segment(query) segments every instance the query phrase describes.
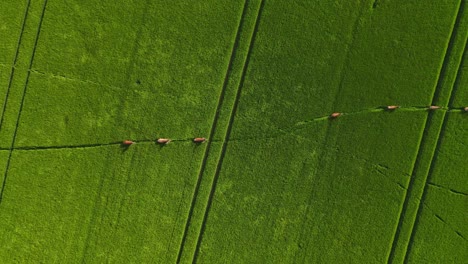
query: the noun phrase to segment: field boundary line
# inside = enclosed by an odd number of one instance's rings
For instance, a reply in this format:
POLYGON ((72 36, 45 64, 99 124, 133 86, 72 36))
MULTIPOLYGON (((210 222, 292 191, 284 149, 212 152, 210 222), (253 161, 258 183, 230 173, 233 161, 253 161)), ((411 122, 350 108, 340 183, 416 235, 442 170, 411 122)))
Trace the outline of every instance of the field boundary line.
POLYGON ((13 63, 11 66, 11 70, 8 84, 6 93, 4 99, 2 110, 2 113, 0 119, 0 130, 1 130, 4 120, 4 116, 6 111, 8 98, 9 98, 10 91, 12 84, 16 67, 17 59, 18 61, 19 52, 21 45, 23 37, 24 30, 26 26, 27 19, 29 11, 31 0, 28 0, 26 8, 23 19, 23 21, 19 37, 17 42, 17 46, 15 54, 13 61, 13 63))
MULTIPOLYGON (((423 158, 423 155, 421 151, 425 146, 425 141, 430 134, 430 128, 432 127, 434 120, 434 113, 430 112, 426 118, 424 128, 418 145, 418 149, 413 163, 411 175, 406 192, 404 194, 403 200, 404 200, 398 216, 398 222, 393 236, 390 250, 387 257, 387 263, 393 263, 395 256, 398 242, 400 241, 402 227, 414 189, 414 185, 416 180, 416 176, 417 168, 419 168, 423 158)), ((449 67, 449 63, 456 38, 457 28, 459 24, 463 10, 463 0, 461 0, 457 12, 444 55, 437 79, 437 82, 435 86, 431 102, 433 105, 437 102, 444 87, 444 78, 449 67)), ((441 130, 438 130, 437 139, 439 142, 441 130)), ((407 246, 403 258, 406 260, 408 245, 407 246)), ((437 151, 437 145, 432 156, 437 151)), ((444 119, 447 117, 446 113, 444 113, 444 119)), ((449 93, 452 94, 453 86, 449 93)), ((410 230, 414 229, 412 226, 410 230)), ((411 234, 410 239, 411 241, 411 234)))
MULTIPOLYGON (((241 33, 241 29, 244 24, 244 19, 248 9, 248 0, 245 0, 242 11, 234 40, 225 75, 223 83, 214 115, 209 135, 209 139, 215 134, 215 132, 220 114, 222 105, 223 105, 226 92, 228 85, 229 76, 233 66, 234 59, 236 54, 240 39, 241 33)), ((211 146, 212 141, 208 139, 207 145, 204 152, 202 161, 197 176, 197 180, 192 196, 189 211, 187 216, 181 241, 179 247, 177 255, 176 263, 180 263, 183 251, 187 238, 191 220, 195 207, 200 188, 202 181, 202 177, 206 167, 208 158, 210 152, 211 146)))
MULTIPOLYGON (((9 153, 4 174, 2 186, 0 192, 0 206, 3 199, 3 196, 7 180, 9 168, 11 163, 12 154, 14 150, 14 146, 16 139, 22 111, 24 104, 25 99, 30 76, 31 72, 28 70, 22 96, 19 110, 17 116, 16 125, 14 131, 13 138, 9 149, 9 153)), ((45 13, 48 0, 44 0, 42 11, 38 26, 34 44, 31 57, 29 64, 29 69, 31 69, 34 61, 35 55, 40 34, 45 13)))
POLYGON ((192 263, 196 263, 200 249, 201 244, 203 236, 206 226, 208 215, 210 211, 213 199, 220 173, 227 148, 229 139, 232 129, 234 122, 235 116, 239 103, 241 95, 245 80, 247 70, 249 65, 253 47, 258 32, 259 24, 264 8, 265 0, 261 0, 258 12, 256 18, 254 28, 251 36, 245 61, 242 70, 239 84, 237 88, 236 96, 234 102, 229 119, 229 121, 225 135, 222 145, 221 151, 216 168, 213 180, 211 186, 209 195, 203 218, 198 236, 194 254, 192 259, 192 263))
MULTIPOLYGON (((407 263, 409 255, 408 252, 411 252, 413 241, 414 243, 414 236, 417 226, 420 222, 420 217, 422 209, 421 204, 424 204, 427 197, 428 182, 430 183, 434 173, 435 165, 437 162, 443 140, 447 131, 448 120, 449 120, 448 116, 444 112, 443 122, 438 133, 437 141, 434 153, 433 153, 429 163, 429 169, 425 178, 423 188, 422 194, 420 198, 416 215, 410 230, 410 236, 409 241, 406 247, 404 258, 404 262, 407 263)), ((454 84, 451 89, 450 93, 449 106, 454 100, 456 95, 456 91, 460 83, 460 79, 462 68, 462 59, 457 71, 457 76, 454 84)), ((463 58, 466 56, 466 40, 465 42, 465 48, 463 54, 463 58)), ((452 189, 448 189, 454 193, 463 194, 459 192, 454 192, 452 189)))

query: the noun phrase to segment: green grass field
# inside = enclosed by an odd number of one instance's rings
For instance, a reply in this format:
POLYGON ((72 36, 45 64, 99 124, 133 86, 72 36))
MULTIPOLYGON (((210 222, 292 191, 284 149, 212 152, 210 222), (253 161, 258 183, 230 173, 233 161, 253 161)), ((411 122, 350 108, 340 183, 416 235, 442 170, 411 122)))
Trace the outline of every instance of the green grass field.
POLYGON ((468 147, 468 113, 462 109, 468 105, 468 3, 464 0, 362 0, 340 1, 299 0, 164 1, 30 0, 0 0, 0 173, 0 263, 465 263, 468 259, 468 147), (172 138, 169 145, 157 145, 157 138, 172 138), (209 139, 203 144, 192 143, 195 136, 209 139), (134 140, 133 146, 122 146, 123 140, 134 140), (342 113, 338 118, 328 118, 332 112, 342 113), (395 110, 385 110, 387 105, 401 106, 395 110), (429 105, 438 105, 441 109, 427 110, 429 105))

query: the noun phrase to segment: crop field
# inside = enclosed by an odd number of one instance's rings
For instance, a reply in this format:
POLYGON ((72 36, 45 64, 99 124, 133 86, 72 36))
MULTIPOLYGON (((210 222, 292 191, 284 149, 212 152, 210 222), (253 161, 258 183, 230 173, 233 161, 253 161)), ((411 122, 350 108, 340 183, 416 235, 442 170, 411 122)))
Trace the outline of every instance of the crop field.
POLYGON ((0 0, 0 259, 0 263, 467 263, 468 257, 468 87, 468 0, 360 0, 338 1, 308 0, 174 0, 109 1, 105 0, 0 0), (170 144, 157 144, 159 138, 170 138, 170 144), (192 142, 195 137, 207 138, 203 143, 192 142), (121 144, 130 139, 131 145, 121 144))

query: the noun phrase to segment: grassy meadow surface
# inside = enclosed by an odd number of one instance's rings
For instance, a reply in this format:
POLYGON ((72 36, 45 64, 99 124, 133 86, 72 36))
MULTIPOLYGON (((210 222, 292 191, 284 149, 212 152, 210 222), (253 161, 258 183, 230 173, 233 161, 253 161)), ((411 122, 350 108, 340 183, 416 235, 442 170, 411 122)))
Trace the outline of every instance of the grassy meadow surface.
POLYGON ((0 35, 5 37, 0 48, 0 184, 0 263, 463 263, 468 257, 467 227, 468 166, 466 161, 468 114, 460 109, 468 104, 468 56, 466 50, 468 30, 468 8, 465 0, 417 1, 392 0, 312 1, 247 0, 217 1, 109 1, 5 0, 0 9, 0 35), (163 136, 174 140, 166 146, 157 145, 154 140, 163 136), (193 144, 193 137, 208 137, 204 144, 193 144), (135 144, 125 148, 120 142, 134 139, 135 144), (400 105, 399 109, 387 112, 385 105, 400 105), (337 119, 328 118, 331 112, 343 113, 337 119), (426 110, 432 104, 443 107, 433 111, 426 110))

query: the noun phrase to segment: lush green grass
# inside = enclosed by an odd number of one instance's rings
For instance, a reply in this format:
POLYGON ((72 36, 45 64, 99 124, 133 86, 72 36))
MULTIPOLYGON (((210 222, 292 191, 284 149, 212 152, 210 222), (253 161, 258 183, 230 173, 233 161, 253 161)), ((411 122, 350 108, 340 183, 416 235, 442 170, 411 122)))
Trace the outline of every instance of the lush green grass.
POLYGON ((191 191, 196 180, 195 176, 203 149, 187 143, 174 144, 161 148, 151 143, 135 145, 124 152, 119 146, 112 146, 82 149, 41 150, 31 151, 15 151, 10 167, 7 186, 1 206, 0 223, 0 241, 3 246, 0 252, 0 259, 6 262, 18 261, 23 262, 78 262, 82 261, 97 263, 109 261, 130 262, 163 263, 172 262, 177 252, 183 220, 191 191))
POLYGON ((111 2, 93 1, 76 1, 69 3, 51 1, 47 9, 33 67, 32 73, 18 132, 18 145, 49 145, 80 144, 115 141, 124 138, 145 139, 163 137, 181 139, 197 136, 206 136, 210 128, 213 113, 217 103, 231 49, 238 17, 242 7, 239 1, 232 1, 228 4, 213 6, 212 1, 194 2, 179 1, 169 4, 162 1, 130 1, 117 5, 111 2))
MULTIPOLYGON (((466 179, 466 155, 468 115, 458 109, 468 104, 467 57, 461 59, 466 41, 466 14, 459 22, 456 18, 460 0, 422 1, 395 0, 311 1, 238 0, 219 3, 215 0, 199 1, 78 1, 32 0, 14 75, 4 123, 0 131, 0 184, 5 179, 0 208, 0 262, 171 263, 175 261, 209 263, 369 263, 398 262, 406 255, 413 262, 462 262, 466 257, 466 179), (447 108, 430 115, 422 106, 430 105, 434 97, 447 108), (209 143, 193 145, 191 137, 212 135, 209 143), (161 136, 176 140, 163 148, 152 141, 161 136), (118 145, 124 138, 138 141, 126 150, 118 145), (393 112, 377 108, 393 104, 404 106, 393 112), (326 117, 334 110, 345 113, 334 121, 326 117), (43 2, 47 4, 42 21, 43 2)), ((0 34, 8 36, 0 51, 0 97, 6 93, 26 2, 17 5, 9 4, 0 10, 0 34)))
MULTIPOLYGON (((1 261, 64 262, 103 262, 107 261, 161 263, 173 262, 177 255, 184 225, 205 146, 192 145, 189 138, 208 135, 227 67, 242 6, 240 0, 217 6, 207 0, 203 3, 181 1, 169 4, 162 1, 128 2, 117 5, 109 2, 93 1, 58 2, 49 0, 46 10, 30 75, 27 74, 27 62, 18 67, 12 96, 2 132, 6 139, 12 139, 20 106, 21 112, 14 147, 49 147, 60 146, 64 149, 26 150, 14 150, 6 176, 7 181, 0 206, 0 231, 3 245, 0 254, 1 261), (78 145, 118 142, 125 139, 153 139, 164 137, 182 140, 163 148, 149 142, 141 143, 123 152, 117 144, 92 148, 73 148, 78 145), (22 93, 27 80, 27 91, 22 105, 22 93)), ((35 11, 28 33, 28 40, 21 48, 21 62, 29 61, 40 16, 35 11)), ((2 179, 8 154, 5 150, 2 154, 2 179)), ((9 149, 11 140, 3 140, 2 147, 9 149)), ((42 7, 42 2, 34 1, 35 6, 42 7)))
POLYGON ((374 10, 371 1, 346 3, 314 2, 279 3, 266 1, 233 129, 232 138, 239 140, 229 143, 211 211, 208 217, 199 255, 199 262, 213 262, 221 256, 225 262, 264 262, 270 260, 281 262, 341 263, 346 262, 361 263, 386 261, 394 239, 406 190, 415 160, 427 113, 420 110, 409 110, 393 113, 369 109, 388 104, 415 106, 430 105, 457 11, 458 3, 450 2, 429 4, 403 1, 383 2, 374 10), (306 123, 316 117, 324 116, 333 111, 364 112, 360 114, 346 116, 328 125, 326 121, 306 123), (293 132, 295 127, 302 128, 298 140, 293 132), (424 18, 432 18, 430 23, 421 22, 424 18), (242 138, 254 138, 246 141, 242 138))

